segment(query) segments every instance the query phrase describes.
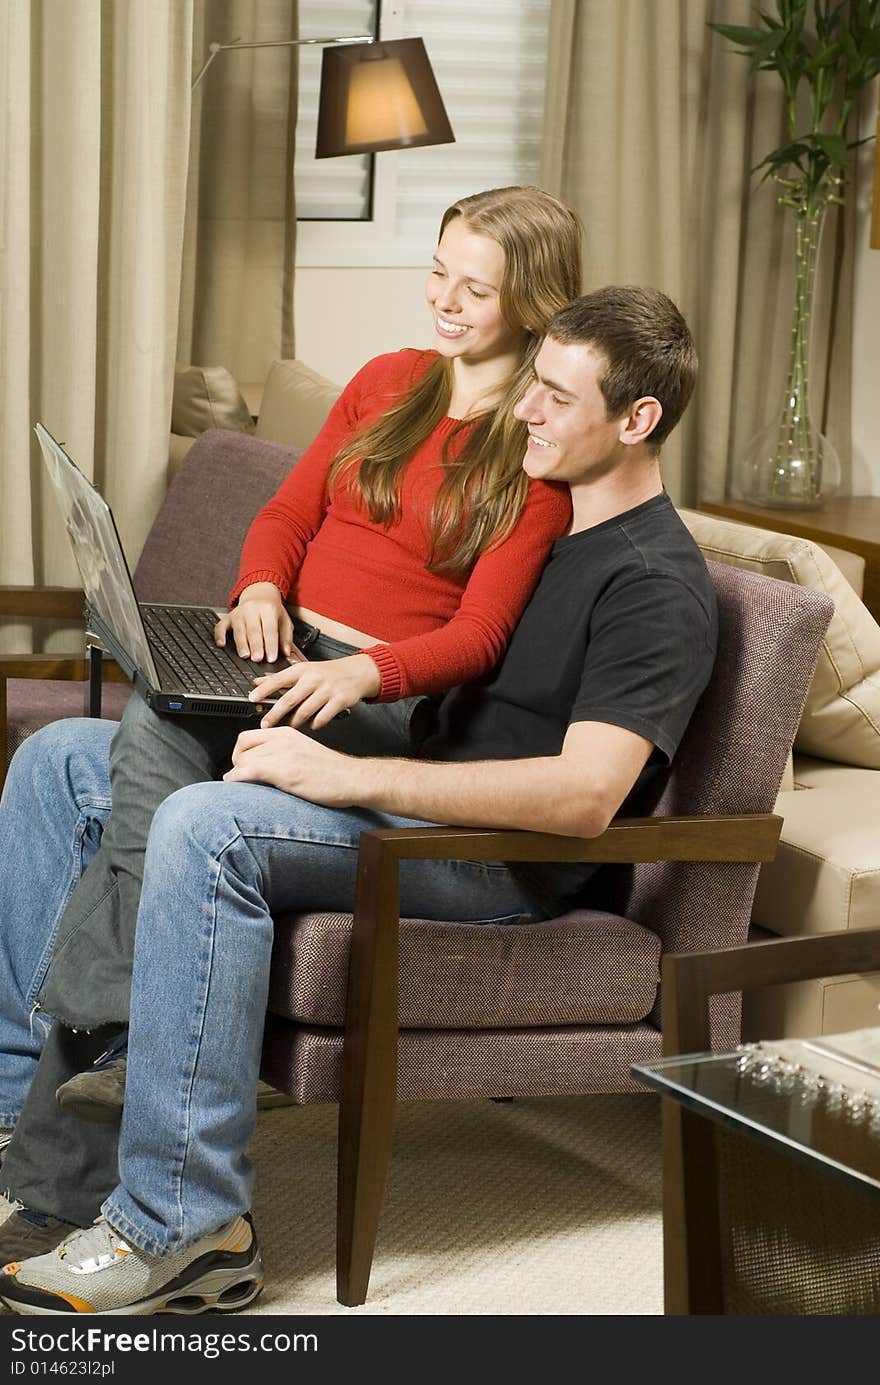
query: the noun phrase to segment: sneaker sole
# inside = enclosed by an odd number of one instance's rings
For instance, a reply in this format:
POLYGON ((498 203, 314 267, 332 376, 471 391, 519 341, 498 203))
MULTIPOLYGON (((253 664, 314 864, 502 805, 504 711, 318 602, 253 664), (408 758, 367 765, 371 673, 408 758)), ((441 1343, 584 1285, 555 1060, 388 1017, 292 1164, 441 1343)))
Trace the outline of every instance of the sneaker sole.
MULTIPOLYGON (((214 1269, 175 1290, 163 1289, 148 1298, 117 1308, 97 1310, 94 1316, 186 1315, 238 1311, 252 1303, 264 1288, 264 1276, 260 1254, 258 1250, 248 1265, 214 1269)), ((0 1294, 0 1301, 16 1315, 42 1315, 57 1316, 81 1311, 66 1303, 59 1295, 54 1305, 31 1302, 0 1294)))

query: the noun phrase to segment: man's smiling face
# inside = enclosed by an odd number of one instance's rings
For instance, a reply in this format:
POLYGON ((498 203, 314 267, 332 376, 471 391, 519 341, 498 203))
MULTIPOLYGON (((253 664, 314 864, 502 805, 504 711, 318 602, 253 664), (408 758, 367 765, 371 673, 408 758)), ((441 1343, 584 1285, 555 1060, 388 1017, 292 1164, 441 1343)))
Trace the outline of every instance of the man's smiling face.
POLYGON ((606 368, 605 358, 587 343, 561 343, 548 336, 542 344, 535 361, 535 378, 514 410, 515 416, 529 425, 529 441, 522 467, 530 477, 576 484, 602 474, 609 465, 620 458, 620 438, 627 418, 610 419, 599 383, 606 368))

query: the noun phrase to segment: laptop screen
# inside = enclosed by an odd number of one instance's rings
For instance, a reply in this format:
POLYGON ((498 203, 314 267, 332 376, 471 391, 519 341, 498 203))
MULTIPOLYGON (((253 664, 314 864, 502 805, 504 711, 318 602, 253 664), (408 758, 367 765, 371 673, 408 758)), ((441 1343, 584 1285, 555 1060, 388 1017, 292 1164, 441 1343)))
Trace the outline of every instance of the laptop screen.
POLYGON ((112 514, 106 502, 46 429, 39 422, 35 427, 49 475, 57 495, 90 610, 100 618, 138 669, 157 687, 159 680, 144 630, 128 567, 112 514))

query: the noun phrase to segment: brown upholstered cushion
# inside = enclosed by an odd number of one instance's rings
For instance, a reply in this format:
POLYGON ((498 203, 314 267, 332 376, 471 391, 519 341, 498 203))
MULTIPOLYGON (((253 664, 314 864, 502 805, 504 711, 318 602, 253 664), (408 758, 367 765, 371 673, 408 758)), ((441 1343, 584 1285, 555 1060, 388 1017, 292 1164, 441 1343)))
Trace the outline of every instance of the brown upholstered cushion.
MULTIPOLYGON (((651 1012, 657 985, 660 948, 659 938, 648 929, 613 915, 579 909, 548 922, 526 925, 463 924, 400 920, 400 1025, 405 1028, 470 1029, 576 1024, 633 1023, 651 1012)), ((351 916, 332 913, 310 913, 277 920, 268 1009, 285 1017, 316 1025, 337 1026, 343 1024, 351 928, 351 916)))
MULTIPOLYGON (((587 1094, 644 1090, 631 1076, 629 1063, 653 1061, 661 1056, 661 1032, 647 1021, 625 1026, 570 1026, 527 1029, 443 1031, 433 1030, 402 1030, 398 1041, 398 1099, 403 1101, 587 1094)), ((343 1039, 341 1031, 294 1024, 268 1013, 265 1026, 262 1073, 266 1080, 301 1104, 339 1100, 343 1039)))
POLYGON ((134 583, 140 600, 225 606, 236 577, 243 538, 255 514, 274 493, 299 456, 295 450, 224 429, 212 429, 201 434, 187 454, 171 484, 146 541, 134 575, 134 583))
MULTIPOLYGON (((48 723, 63 718, 85 716, 86 684, 81 682, 55 681, 44 679, 25 680, 9 679, 7 686, 8 708, 8 756, 12 755, 28 736, 48 723)), ((120 718, 131 693, 130 684, 104 684, 102 695, 102 717, 115 720, 120 718)))

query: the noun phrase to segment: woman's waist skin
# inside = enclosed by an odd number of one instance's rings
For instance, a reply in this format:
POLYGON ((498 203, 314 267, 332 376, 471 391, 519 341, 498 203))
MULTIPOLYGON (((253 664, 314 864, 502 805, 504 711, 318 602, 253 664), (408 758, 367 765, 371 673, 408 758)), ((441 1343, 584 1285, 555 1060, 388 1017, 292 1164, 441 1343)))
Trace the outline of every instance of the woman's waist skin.
POLYGON ((288 606, 290 613, 306 623, 317 627, 321 632, 330 637, 349 644, 366 647, 371 645, 387 643, 386 641, 337 621, 309 608, 298 605, 288 606))

